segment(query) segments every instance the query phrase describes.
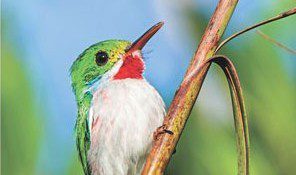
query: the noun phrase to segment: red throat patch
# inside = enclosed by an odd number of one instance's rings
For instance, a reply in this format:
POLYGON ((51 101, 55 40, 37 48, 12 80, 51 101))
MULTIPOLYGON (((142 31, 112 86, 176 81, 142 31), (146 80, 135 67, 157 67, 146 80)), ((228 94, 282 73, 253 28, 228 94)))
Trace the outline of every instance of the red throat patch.
POLYGON ((124 60, 123 64, 117 73, 113 78, 114 79, 124 79, 128 78, 137 79, 143 79, 143 75, 142 75, 144 71, 144 63, 140 55, 137 54, 133 55, 132 54, 125 57, 124 60))

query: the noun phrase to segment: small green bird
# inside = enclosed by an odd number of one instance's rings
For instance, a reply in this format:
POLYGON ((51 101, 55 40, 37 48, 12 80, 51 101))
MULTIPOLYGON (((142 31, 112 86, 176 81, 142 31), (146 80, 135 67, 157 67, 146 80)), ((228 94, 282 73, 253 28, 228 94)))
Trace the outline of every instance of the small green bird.
POLYGON ((165 113, 165 105, 159 93, 147 82, 143 76, 145 65, 143 59, 141 50, 153 35, 162 27, 163 23, 161 22, 152 27, 138 39, 132 43, 122 40, 109 40, 100 42, 89 47, 75 60, 71 68, 72 87, 75 94, 78 107, 78 114, 75 128, 76 130, 76 139, 80 160, 82 164, 85 175, 131 175, 140 174, 152 144, 153 136, 153 132, 162 124, 165 113))

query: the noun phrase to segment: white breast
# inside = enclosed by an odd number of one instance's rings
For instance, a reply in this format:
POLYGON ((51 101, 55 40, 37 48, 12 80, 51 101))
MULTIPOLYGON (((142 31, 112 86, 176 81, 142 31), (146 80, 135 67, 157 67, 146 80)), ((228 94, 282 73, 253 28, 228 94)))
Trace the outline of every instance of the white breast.
POLYGON ((124 79, 122 80, 113 80, 98 88, 93 95, 92 105, 89 112, 89 125, 91 133, 91 145, 88 154, 88 160, 94 174, 106 174, 110 175, 114 174, 118 175, 135 174, 139 174, 145 161, 146 156, 150 149, 153 137, 153 132, 162 124, 165 113, 165 107, 162 99, 158 93, 145 79, 141 80, 135 79, 124 79))

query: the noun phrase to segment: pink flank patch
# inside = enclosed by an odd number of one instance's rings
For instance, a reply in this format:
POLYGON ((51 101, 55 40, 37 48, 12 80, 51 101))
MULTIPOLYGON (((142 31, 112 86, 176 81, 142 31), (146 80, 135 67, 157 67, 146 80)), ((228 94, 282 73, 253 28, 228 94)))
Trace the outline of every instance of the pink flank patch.
POLYGON ((116 75, 115 74, 114 79, 124 79, 128 78, 137 79, 143 79, 144 64, 142 59, 140 55, 136 54, 137 55, 129 55, 124 58, 124 60, 123 64, 116 75))
POLYGON ((100 128, 101 122, 99 115, 92 123, 91 132, 92 137, 91 142, 92 146, 95 146, 98 142, 99 137, 98 136, 100 128))
POLYGON ((97 124, 101 124, 99 123, 100 121, 99 117, 98 117, 93 121, 92 126, 92 130, 94 126, 95 127, 97 124))

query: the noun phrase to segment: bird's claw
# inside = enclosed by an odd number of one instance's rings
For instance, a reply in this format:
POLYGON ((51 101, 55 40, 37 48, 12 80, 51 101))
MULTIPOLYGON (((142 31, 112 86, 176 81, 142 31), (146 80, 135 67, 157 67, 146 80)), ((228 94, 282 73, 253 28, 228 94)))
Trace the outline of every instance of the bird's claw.
POLYGON ((175 148, 172 154, 173 155, 177 152, 175 148))
POLYGON ((154 140, 158 140, 159 136, 162 134, 166 133, 171 135, 175 134, 170 130, 166 129, 166 127, 167 126, 163 125, 159 127, 158 127, 154 133, 153 132, 153 136, 154 140))

